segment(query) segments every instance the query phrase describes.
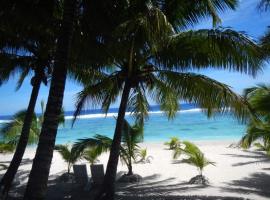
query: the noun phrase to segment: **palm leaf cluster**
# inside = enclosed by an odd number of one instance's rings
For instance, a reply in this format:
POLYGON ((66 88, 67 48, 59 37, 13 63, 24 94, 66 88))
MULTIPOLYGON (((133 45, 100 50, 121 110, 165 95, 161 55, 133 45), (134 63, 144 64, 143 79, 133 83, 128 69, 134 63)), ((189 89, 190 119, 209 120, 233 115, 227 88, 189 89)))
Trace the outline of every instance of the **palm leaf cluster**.
POLYGON ((252 119, 248 124, 247 130, 245 135, 242 138, 240 142, 241 147, 246 148, 248 148, 254 143, 255 146, 262 150, 264 149, 268 154, 270 149, 269 147, 270 145, 270 114, 269 116, 270 106, 269 102, 270 100, 270 87, 266 85, 262 84, 255 87, 246 89, 244 93, 244 95, 247 100, 250 104, 252 108, 256 113, 257 114, 257 118, 256 119, 252 119), (261 141, 263 142, 263 144, 257 143, 261 141))
MULTIPOLYGON (((135 11, 128 10, 133 14, 130 19, 119 24, 113 31, 111 40, 106 43, 102 42, 104 51, 100 51, 113 59, 112 64, 89 70, 84 68, 78 70, 79 74, 76 75, 76 79, 84 85, 84 89, 78 94, 76 116, 80 113, 82 109, 92 105, 94 107, 100 105, 106 113, 110 105, 117 100, 117 97, 122 93, 124 86, 128 84, 131 90, 128 102, 128 108, 134 115, 136 119, 141 120, 147 118, 149 107, 149 99, 160 105, 161 110, 165 111, 169 118, 174 117, 176 112, 179 108, 179 100, 194 103, 205 109, 209 117, 216 112, 233 112, 237 117, 242 119, 249 113, 245 100, 233 92, 228 86, 203 75, 189 72, 211 67, 221 69, 225 69, 255 75, 257 71, 261 69, 262 64, 261 60, 262 54, 260 50, 253 41, 244 34, 229 29, 195 30, 188 30, 178 29, 173 26, 175 18, 170 19, 170 14, 166 15, 169 8, 166 8, 167 4, 161 2, 151 1, 144 5, 139 4, 134 6, 142 6, 144 9, 136 14, 135 11), (88 79, 84 76, 95 77, 96 79, 88 79)), ((206 1, 210 4, 206 12, 202 12, 201 15, 195 15, 193 20, 192 15, 183 17, 195 22, 197 18, 209 14, 209 10, 223 10, 228 6, 233 7, 235 1, 218 2, 214 1, 206 1)), ((129 8, 134 8, 132 4, 129 8)))
POLYGON ((176 148, 180 146, 181 142, 179 138, 177 137, 172 137, 171 136, 170 141, 164 143, 164 145, 168 146, 170 150, 176 149, 176 148))
MULTIPOLYGON (((26 114, 26 110, 22 110, 22 111, 17 112, 9 122, 3 124, 0 131, 1 135, 3 135, 4 140, 5 142, 14 145, 15 147, 18 143, 20 135, 23 125, 24 119, 26 114)), ((28 144, 33 144, 37 143, 39 136, 41 124, 40 125, 39 120, 37 116, 35 114, 32 119, 31 127, 30 128, 28 144)))
POLYGON ((70 170, 73 164, 77 162, 80 158, 80 154, 78 154, 78 152, 71 148, 70 147, 69 145, 56 145, 55 148, 55 150, 59 152, 63 159, 67 164, 68 170, 68 175, 70 172, 70 170))
POLYGON ((215 162, 213 162, 206 158, 203 152, 194 144, 188 141, 183 141, 181 145, 175 148, 173 154, 173 158, 176 159, 182 154, 187 155, 185 156, 189 157, 182 160, 183 162, 193 166, 197 167, 198 170, 200 175, 202 176, 203 169, 207 166, 210 165, 215 165, 215 162))
MULTIPOLYGON (((125 122, 122 131, 123 132, 122 137, 120 149, 120 158, 122 162, 127 166, 129 171, 128 174, 131 175, 132 173, 132 163, 138 159, 143 159, 140 156, 141 149, 138 145, 138 143, 142 142, 143 138, 143 131, 140 125, 136 124, 132 126, 125 120, 125 122)), ((100 135, 95 135, 93 138, 79 139, 80 140, 73 145, 73 150, 79 153, 77 155, 82 153, 83 157, 87 160, 92 164, 93 164, 97 161, 97 157, 101 154, 110 150, 112 143, 112 139, 106 136, 100 135)))

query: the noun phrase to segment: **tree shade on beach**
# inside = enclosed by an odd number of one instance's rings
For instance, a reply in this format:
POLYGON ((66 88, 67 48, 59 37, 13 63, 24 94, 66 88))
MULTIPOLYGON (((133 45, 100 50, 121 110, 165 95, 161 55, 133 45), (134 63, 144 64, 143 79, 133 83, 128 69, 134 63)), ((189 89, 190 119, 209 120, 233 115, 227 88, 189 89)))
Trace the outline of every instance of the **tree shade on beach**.
MULTIPOLYGON (((124 22, 120 22, 113 32, 111 40, 104 43, 105 52, 109 52, 108 56, 114 58, 111 67, 106 66, 98 70, 85 70, 82 76, 78 75, 77 79, 84 83, 84 89, 78 96, 76 116, 89 103, 95 106, 100 104, 105 112, 120 94, 121 100, 114 135, 105 177, 100 197, 106 199, 113 199, 115 179, 120 149, 121 135, 121 129, 127 108, 131 110, 137 121, 143 121, 147 116, 149 106, 147 95, 156 102, 169 118, 173 118, 179 107, 178 100, 195 103, 204 109, 209 117, 216 112, 232 112, 239 118, 245 118, 249 112, 248 107, 244 99, 237 95, 226 85, 205 76, 194 73, 189 73, 190 70, 196 70, 210 67, 220 69, 226 69, 254 75, 261 69, 262 57, 259 47, 244 34, 228 29, 196 30, 184 30, 190 24, 197 23, 202 16, 212 16, 216 24, 218 20, 215 10, 210 10, 203 2, 201 6, 205 9, 202 13, 186 8, 174 6, 170 12, 166 13, 170 3, 153 1, 146 3, 136 1, 126 6, 123 11, 128 17, 124 22), (96 74, 97 79, 88 81, 85 77, 87 73, 96 74), (179 13, 176 18, 172 13, 179 13), (188 18, 185 17, 194 15, 194 17, 188 18)), ((211 7, 221 11, 227 7, 231 8, 232 2, 224 2, 221 6, 211 7)))

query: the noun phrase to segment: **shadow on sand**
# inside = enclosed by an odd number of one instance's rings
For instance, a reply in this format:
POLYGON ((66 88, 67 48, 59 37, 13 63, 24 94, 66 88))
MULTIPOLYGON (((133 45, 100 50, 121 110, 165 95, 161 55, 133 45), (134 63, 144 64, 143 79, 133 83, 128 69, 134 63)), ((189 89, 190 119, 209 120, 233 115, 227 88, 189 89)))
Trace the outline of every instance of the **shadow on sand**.
POLYGON ((269 191, 270 185, 270 175, 266 173, 254 173, 249 176, 241 180, 235 180, 226 184, 229 186, 221 189, 224 191, 230 192, 234 192, 246 194, 254 194, 259 195, 270 198, 270 189, 269 191))

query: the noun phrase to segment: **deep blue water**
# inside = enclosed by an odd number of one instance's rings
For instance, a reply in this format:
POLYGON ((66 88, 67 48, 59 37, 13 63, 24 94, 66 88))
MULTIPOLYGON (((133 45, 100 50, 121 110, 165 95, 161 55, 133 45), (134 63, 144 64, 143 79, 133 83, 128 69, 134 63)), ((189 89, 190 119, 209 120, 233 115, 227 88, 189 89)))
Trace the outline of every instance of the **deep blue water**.
MULTIPOLYGON (((159 112, 159 107, 155 106, 151 108, 151 112, 148 120, 145 124, 144 135, 144 141, 164 141, 173 136, 177 136, 182 139, 195 140, 239 140, 245 131, 245 125, 239 124, 237 120, 228 115, 222 116, 216 116, 215 118, 209 119, 193 105, 184 104, 173 120, 168 120, 164 114, 164 113, 159 112)), ((60 143, 73 142, 80 138, 92 137, 96 134, 103 134, 111 137, 113 135, 115 124, 115 118, 113 117, 113 113, 117 113, 117 109, 111 109, 107 117, 106 118, 102 115, 100 110, 90 110, 83 113, 83 117, 77 120, 72 129, 71 126, 73 112, 66 112, 66 121, 64 126, 60 126, 58 131, 56 143, 60 143)), ((11 118, 8 116, 0 117, 2 121, 11 118)), ((127 120, 132 121, 131 117, 127 115, 127 120)))

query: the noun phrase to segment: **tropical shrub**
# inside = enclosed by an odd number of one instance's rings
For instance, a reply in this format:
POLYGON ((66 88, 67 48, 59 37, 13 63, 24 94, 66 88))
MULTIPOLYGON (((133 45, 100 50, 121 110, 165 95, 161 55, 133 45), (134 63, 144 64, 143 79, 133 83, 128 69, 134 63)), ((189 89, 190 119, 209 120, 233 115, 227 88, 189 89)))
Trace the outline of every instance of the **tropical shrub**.
POLYGON ((67 164, 67 173, 70 174, 70 170, 73 165, 74 164, 80 159, 81 155, 67 144, 65 145, 57 145, 55 146, 55 150, 59 152, 63 159, 67 164))
MULTIPOLYGON (((124 125, 122 129, 122 136, 120 150, 120 158, 121 162, 125 164, 127 166, 128 170, 128 175, 132 175, 133 174, 132 167, 132 162, 136 161, 137 156, 140 151, 140 146, 139 148, 138 143, 142 142, 143 138, 143 130, 141 126, 142 125, 136 124, 132 126, 125 120, 124 121, 124 125)), ((79 141, 75 143, 73 147, 76 152, 81 153, 79 152, 84 152, 86 148, 94 149, 95 152, 93 154, 96 156, 100 155, 101 153, 109 151, 111 147, 112 143, 112 139, 106 136, 100 135, 95 135, 93 138, 79 139, 79 141)))
POLYGON ((151 163, 151 161, 153 158, 152 156, 148 156, 146 147, 145 149, 140 149, 137 156, 136 161, 137 159, 136 163, 151 163))
POLYGON ((170 141, 164 143, 167 147, 168 145, 170 150, 171 150, 175 149, 180 146, 180 142, 181 143, 179 138, 177 137, 172 137, 171 136, 170 141))

